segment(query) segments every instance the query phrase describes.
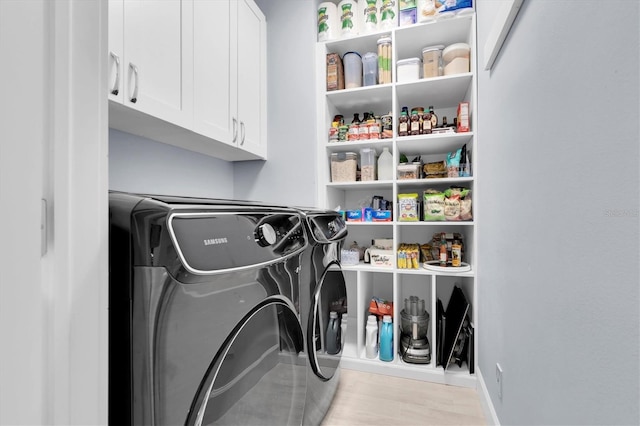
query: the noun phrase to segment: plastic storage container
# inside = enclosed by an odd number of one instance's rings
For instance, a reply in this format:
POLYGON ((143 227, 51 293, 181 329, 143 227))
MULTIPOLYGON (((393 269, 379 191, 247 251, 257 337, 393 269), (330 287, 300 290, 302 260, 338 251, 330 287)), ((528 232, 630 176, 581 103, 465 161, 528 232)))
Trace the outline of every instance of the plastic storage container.
POLYGON ((421 178, 421 167, 422 167, 421 163, 406 163, 402 164, 399 164, 397 168, 397 176, 398 180, 419 179, 421 178))
POLYGON ((363 86, 369 86, 376 85, 378 81, 378 57, 376 53, 372 52, 366 52, 362 59, 363 77, 363 86))
POLYGON ((466 73, 470 71, 470 48, 468 44, 464 43, 457 43, 447 46, 442 53, 442 58, 444 66, 444 70, 443 75, 451 75, 455 74, 466 73))
POLYGON ((371 181, 376 180, 376 153, 375 149, 371 148, 361 148, 360 153, 361 181, 371 181))
POLYGON ((365 342, 366 350, 366 357, 370 359, 374 359, 378 353, 378 328, 377 319, 375 315, 369 315, 368 318, 365 330, 366 336, 366 344, 365 342))
POLYGON ((347 152, 343 153, 331 153, 331 182, 351 182, 356 181, 357 158, 357 154, 353 152, 347 152))
POLYGON ((361 56, 356 52, 348 52, 344 54, 343 59, 344 74, 345 86, 346 89, 353 88, 362 87, 363 66, 361 56))
POLYGON ((423 70, 423 78, 430 78, 444 75, 443 74, 442 51, 445 45, 437 45, 423 48, 422 52, 423 70))
POLYGON ((393 157, 388 148, 384 146, 383 150, 378 159, 378 180, 390 180, 393 178, 394 168, 393 161, 393 157))
POLYGON ((379 359, 382 361, 392 361, 394 357, 393 348, 393 324, 392 319, 390 315, 384 315, 382 325, 380 336, 379 353, 379 359))
POLYGON ((420 77, 420 68, 421 62, 420 58, 410 58, 406 59, 397 61, 397 82, 400 83, 408 82, 418 80, 420 77))
POLYGON ((340 323, 337 312, 331 310, 330 317, 326 332, 326 350, 327 354, 334 355, 339 353, 341 349, 341 330, 340 323))

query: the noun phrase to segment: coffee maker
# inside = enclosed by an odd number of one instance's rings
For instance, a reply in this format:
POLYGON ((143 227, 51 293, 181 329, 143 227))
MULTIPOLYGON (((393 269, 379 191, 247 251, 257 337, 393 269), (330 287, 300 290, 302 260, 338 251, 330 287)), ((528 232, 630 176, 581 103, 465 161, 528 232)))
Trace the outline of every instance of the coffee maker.
POLYGON ((422 364, 426 364, 430 363, 431 357, 430 345, 427 336, 429 324, 429 315, 425 308, 425 303, 424 299, 420 299, 416 296, 412 296, 404 300, 404 308, 401 312, 401 354, 403 361, 409 363, 422 364))

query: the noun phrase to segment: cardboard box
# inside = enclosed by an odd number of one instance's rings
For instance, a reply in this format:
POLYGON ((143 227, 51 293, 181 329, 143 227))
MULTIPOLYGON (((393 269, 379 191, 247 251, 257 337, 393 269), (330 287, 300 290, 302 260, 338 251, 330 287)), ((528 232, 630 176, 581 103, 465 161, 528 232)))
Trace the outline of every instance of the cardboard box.
POLYGON ((346 213, 346 221, 354 221, 359 222, 363 221, 363 219, 362 210, 347 210, 346 213))
POLYGON ((470 130, 469 104, 469 102, 462 102, 458 104, 457 115, 457 132, 469 132, 470 130))
POLYGON ((371 267, 394 268, 395 259, 394 250, 384 250, 372 248, 368 250, 371 267))
POLYGON ((372 213, 372 221, 375 222, 388 222, 392 221, 392 215, 390 210, 374 210, 372 213))

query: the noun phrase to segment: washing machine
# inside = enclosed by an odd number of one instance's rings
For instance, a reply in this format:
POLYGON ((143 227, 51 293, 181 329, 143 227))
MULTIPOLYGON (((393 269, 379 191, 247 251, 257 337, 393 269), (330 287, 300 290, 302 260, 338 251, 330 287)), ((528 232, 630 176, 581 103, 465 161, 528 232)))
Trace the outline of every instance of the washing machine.
POLYGON ((110 227, 109 268, 109 425, 180 425, 222 424, 237 425, 265 424, 274 425, 302 424, 307 396, 307 358, 304 352, 304 334, 300 318, 300 272, 309 248, 305 219, 299 210, 232 201, 130 194, 111 191, 109 209, 110 227))
POLYGON ((330 406, 339 382, 342 350, 335 354, 328 354, 327 330, 330 320, 330 312, 335 310, 340 318, 342 313, 346 313, 348 308, 347 291, 339 260, 340 248, 347 234, 347 227, 341 215, 337 212, 311 209, 301 209, 310 244, 303 254, 300 292, 302 325, 305 335, 305 352, 308 358, 307 369, 307 391, 303 423, 305 425, 317 425, 321 423, 330 406))

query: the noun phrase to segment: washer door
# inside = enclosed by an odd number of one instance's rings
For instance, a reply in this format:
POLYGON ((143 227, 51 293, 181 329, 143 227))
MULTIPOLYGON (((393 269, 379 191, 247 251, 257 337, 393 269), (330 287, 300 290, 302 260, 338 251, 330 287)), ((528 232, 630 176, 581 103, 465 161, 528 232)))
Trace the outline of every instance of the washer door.
MULTIPOLYGON (((311 307, 307 324, 307 344, 310 366, 317 377, 324 381, 330 380, 336 372, 340 362, 342 351, 340 344, 340 334, 327 331, 330 324, 330 312, 334 310, 338 312, 338 319, 346 309, 347 292, 343 274, 338 261, 334 260, 328 264, 316 286, 311 302, 311 307), (336 345, 339 349, 337 354, 327 354, 328 348, 336 349, 336 345), (337 342, 328 343, 327 338, 337 338, 337 342)), ((340 330, 339 322, 336 329, 340 330)))
POLYGON ((249 312, 230 334, 212 360, 193 400, 186 424, 191 425, 225 424, 232 425, 275 424, 281 425, 301 424, 306 394, 306 367, 299 355, 303 350, 303 337, 301 327, 294 307, 289 300, 281 296, 273 296, 266 299, 249 312))

